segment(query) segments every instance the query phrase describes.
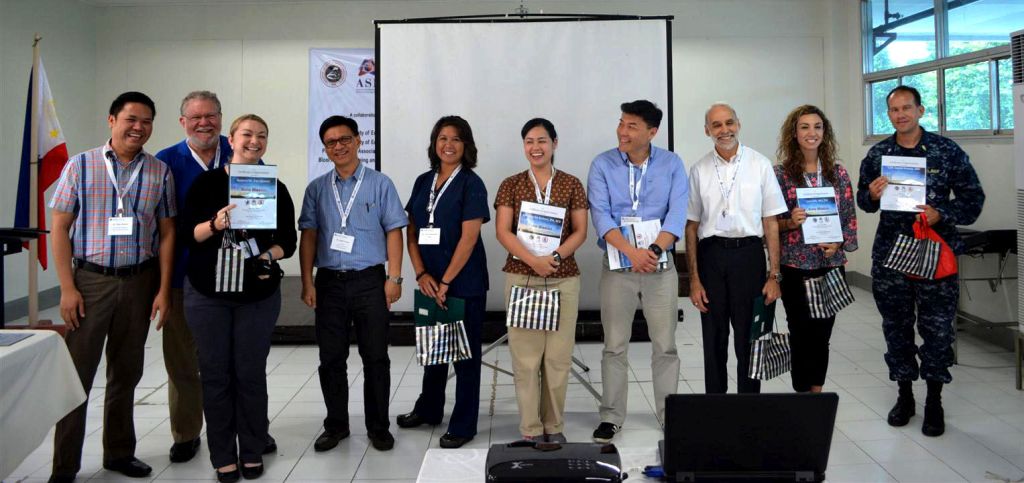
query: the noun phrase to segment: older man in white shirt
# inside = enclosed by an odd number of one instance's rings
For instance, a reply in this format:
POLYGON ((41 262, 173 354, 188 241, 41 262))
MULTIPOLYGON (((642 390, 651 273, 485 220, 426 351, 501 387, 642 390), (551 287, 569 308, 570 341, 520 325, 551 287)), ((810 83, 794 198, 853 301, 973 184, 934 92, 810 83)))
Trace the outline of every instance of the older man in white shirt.
POLYGON ((758 393, 761 383, 748 377, 751 327, 755 299, 763 293, 767 305, 780 297, 780 248, 776 215, 788 211, 769 159, 738 142, 740 123, 734 109, 726 103, 715 103, 705 112, 705 133, 714 141, 714 148, 691 166, 689 198, 685 235, 691 278, 690 299, 701 313, 705 369, 706 393, 726 393, 728 380, 726 368, 730 324, 734 331, 734 345, 737 361, 737 391, 741 393, 758 393), (772 276, 767 276, 764 249, 767 244, 772 276))

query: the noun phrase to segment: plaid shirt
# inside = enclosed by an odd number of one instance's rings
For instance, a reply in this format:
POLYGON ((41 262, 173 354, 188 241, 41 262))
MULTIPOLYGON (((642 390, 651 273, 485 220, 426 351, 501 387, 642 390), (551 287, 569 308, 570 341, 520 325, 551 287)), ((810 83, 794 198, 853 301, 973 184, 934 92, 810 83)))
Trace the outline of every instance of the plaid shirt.
POLYGON ((109 267, 129 266, 141 263, 157 255, 159 250, 158 219, 176 216, 175 192, 173 178, 168 165, 142 150, 126 167, 120 164, 108 141, 105 145, 76 155, 65 165, 49 205, 54 210, 76 214, 70 235, 74 258, 109 267), (142 167, 138 177, 124 194, 125 216, 135 217, 132 236, 107 236, 108 218, 115 216, 117 205, 116 192, 106 170, 106 159, 112 160, 114 173, 120 187, 124 188, 136 167, 142 162, 142 167))

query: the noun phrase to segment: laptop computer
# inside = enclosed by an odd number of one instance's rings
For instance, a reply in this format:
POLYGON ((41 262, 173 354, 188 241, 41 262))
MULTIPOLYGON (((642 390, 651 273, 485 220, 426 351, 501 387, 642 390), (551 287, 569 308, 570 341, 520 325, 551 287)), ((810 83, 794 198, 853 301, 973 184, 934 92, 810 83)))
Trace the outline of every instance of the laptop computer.
POLYGON ((665 418, 665 439, 659 443, 659 453, 667 481, 681 482, 704 481, 824 481, 838 402, 838 397, 835 393, 803 394, 677 394, 667 396, 665 418))

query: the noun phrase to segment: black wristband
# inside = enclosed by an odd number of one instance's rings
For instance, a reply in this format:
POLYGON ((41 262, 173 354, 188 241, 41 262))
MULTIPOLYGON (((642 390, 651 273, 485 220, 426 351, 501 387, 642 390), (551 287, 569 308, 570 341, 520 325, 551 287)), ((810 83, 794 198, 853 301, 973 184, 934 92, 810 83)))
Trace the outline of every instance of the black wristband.
POLYGON ((421 272, 417 274, 416 273, 415 280, 417 282, 425 275, 427 274, 427 271, 425 270, 421 272))
POLYGON ((449 286, 450 284, 442 279, 439 283, 442 285, 449 286))

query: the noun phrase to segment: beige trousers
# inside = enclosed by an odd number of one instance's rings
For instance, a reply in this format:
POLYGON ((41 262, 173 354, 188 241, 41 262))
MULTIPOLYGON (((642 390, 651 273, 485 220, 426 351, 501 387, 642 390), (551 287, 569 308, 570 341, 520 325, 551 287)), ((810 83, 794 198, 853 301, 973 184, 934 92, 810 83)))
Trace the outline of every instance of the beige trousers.
POLYGON ((508 342, 511 355, 518 406, 521 418, 520 431, 523 436, 536 436, 563 432, 565 399, 575 340, 575 331, 578 313, 580 276, 556 279, 508 273, 506 277, 505 292, 506 306, 513 284, 538 289, 558 289, 560 293, 559 327, 557 331, 546 331, 508 327, 508 342))

